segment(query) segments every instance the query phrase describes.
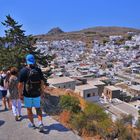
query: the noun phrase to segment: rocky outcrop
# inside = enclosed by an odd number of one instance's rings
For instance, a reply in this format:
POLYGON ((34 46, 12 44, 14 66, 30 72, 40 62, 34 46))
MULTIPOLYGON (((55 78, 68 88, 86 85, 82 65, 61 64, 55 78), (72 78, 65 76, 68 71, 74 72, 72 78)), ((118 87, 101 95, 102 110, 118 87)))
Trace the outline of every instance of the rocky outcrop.
POLYGON ((58 27, 52 29, 46 34, 49 35, 54 35, 62 33, 64 33, 64 31, 63 31, 58 27))

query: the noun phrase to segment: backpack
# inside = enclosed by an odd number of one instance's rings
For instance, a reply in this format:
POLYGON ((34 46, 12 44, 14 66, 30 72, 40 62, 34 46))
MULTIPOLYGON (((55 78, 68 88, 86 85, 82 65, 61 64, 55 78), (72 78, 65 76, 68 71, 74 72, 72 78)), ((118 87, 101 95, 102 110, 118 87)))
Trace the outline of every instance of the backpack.
POLYGON ((33 94, 31 93, 33 92, 40 92, 41 90, 41 78, 39 72, 34 68, 35 69, 30 69, 28 73, 28 78, 25 86, 27 93, 33 94))
POLYGON ((6 78, 1 75, 0 78, 0 86, 4 87, 4 79, 6 78))

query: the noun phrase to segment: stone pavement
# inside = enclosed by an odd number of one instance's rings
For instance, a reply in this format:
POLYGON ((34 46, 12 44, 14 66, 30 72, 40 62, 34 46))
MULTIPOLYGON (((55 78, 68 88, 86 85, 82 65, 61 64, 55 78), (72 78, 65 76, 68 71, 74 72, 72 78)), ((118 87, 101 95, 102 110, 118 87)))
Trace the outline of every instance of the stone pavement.
MULTIPOLYGON (((65 127, 55 120, 51 118, 51 117, 44 114, 43 116, 43 120, 45 128, 45 129, 44 133, 42 133, 38 132, 38 129, 33 130, 33 129, 27 127, 29 122, 27 118, 26 111, 26 109, 24 108, 22 108, 22 113, 23 117, 22 121, 18 122, 15 121, 13 116, 12 111, 3 111, 2 108, 1 103, 1 99, 0 101, 0 140, 80 140, 82 139, 71 131, 65 128, 65 127)), ((37 117, 35 116, 34 115, 35 119, 35 123, 37 126, 37 117)), ((34 111, 35 113, 35 110, 34 111)))

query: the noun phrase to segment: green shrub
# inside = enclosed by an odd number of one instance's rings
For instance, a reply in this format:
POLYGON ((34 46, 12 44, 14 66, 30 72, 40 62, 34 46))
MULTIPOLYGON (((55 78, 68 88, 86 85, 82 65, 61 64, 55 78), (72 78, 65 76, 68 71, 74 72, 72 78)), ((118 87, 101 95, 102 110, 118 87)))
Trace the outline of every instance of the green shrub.
POLYGON ((125 46, 123 47, 127 50, 129 50, 130 47, 129 46, 125 46))
POLYGON ((132 35, 128 35, 127 38, 129 40, 133 39, 132 38, 132 35))
POLYGON ((109 41, 105 39, 104 38, 103 43, 104 45, 109 41))
POLYGON ((131 114, 127 115, 123 114, 121 119, 123 124, 126 125, 132 125, 133 116, 131 114))
POLYGON ((138 115, 139 115, 136 125, 137 129, 140 130, 140 110, 138 110, 138 115))
POLYGON ((70 111, 74 113, 78 113, 81 109, 79 100, 75 97, 73 97, 68 95, 64 95, 60 97, 60 102, 59 103, 60 107, 64 110, 66 110, 70 111))
POLYGON ((108 135, 110 133, 109 130, 111 127, 112 129, 112 122, 109 117, 104 111, 101 107, 95 104, 89 103, 87 103, 87 105, 83 111, 84 112, 77 113, 79 114, 73 115, 73 116, 71 120, 71 123, 74 129, 78 130, 79 134, 83 134, 83 130, 85 133, 85 131, 91 136, 97 134, 101 134, 103 137, 108 135))
POLYGON ((77 114, 74 114, 71 120, 71 124, 74 129, 78 130, 79 134, 82 134, 82 129, 83 131, 84 125, 85 127, 87 122, 86 121, 86 117, 84 113, 82 112, 81 112, 77 114))
POLYGON ((137 129, 139 129, 140 131, 140 118, 139 118, 136 124, 137 129))
POLYGON ((133 139, 132 136, 133 135, 131 131, 130 133, 131 129, 130 131, 129 127, 126 127, 129 125, 125 122, 126 120, 125 121, 126 118, 129 119, 132 117, 130 116, 122 116, 122 118, 116 120, 115 124, 116 126, 116 132, 118 139, 119 140, 132 140, 133 139))
POLYGON ((99 105, 91 103, 87 103, 87 105, 84 110, 85 115, 86 113, 87 118, 97 120, 95 121, 100 121, 105 119, 108 118, 108 115, 104 112, 103 107, 102 109, 99 105))

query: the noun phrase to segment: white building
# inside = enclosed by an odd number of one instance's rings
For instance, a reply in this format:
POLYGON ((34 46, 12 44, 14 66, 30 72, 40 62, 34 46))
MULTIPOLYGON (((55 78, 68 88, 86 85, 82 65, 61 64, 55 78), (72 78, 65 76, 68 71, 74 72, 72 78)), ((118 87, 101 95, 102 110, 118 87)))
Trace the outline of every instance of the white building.
POLYGON ((87 84, 83 85, 77 86, 75 88, 75 92, 76 92, 82 97, 86 100, 92 102, 97 102, 99 100, 98 89, 96 86, 92 86, 87 84))
POLYGON ((111 36, 108 38, 112 41, 114 41, 119 40, 123 38, 122 36, 111 36))
POLYGON ((54 78, 48 79, 48 84, 49 82, 50 86, 52 86, 60 88, 70 89, 74 90, 75 89, 76 81, 75 80, 68 77, 58 77, 54 78))
POLYGON ((105 86, 104 89, 103 94, 105 99, 109 100, 110 101, 114 98, 119 98, 120 96, 120 91, 121 93, 120 88, 113 86, 105 86))
POLYGON ((131 85, 133 86, 129 86, 129 90, 130 94, 136 97, 140 97, 140 85, 131 85))
POLYGON ((92 86, 96 86, 98 89, 98 95, 101 96, 102 96, 103 91, 105 86, 105 83, 101 81, 97 80, 93 80, 91 81, 87 81, 88 84, 92 86))
POLYGON ((118 118, 122 117, 122 114, 131 115, 134 117, 133 119, 133 123, 134 127, 136 122, 137 122, 139 116, 138 111, 139 110, 132 105, 122 101, 118 99, 115 99, 115 97, 112 101, 112 103, 108 105, 107 110, 109 114, 110 112, 112 117, 114 121, 115 120, 118 118))

